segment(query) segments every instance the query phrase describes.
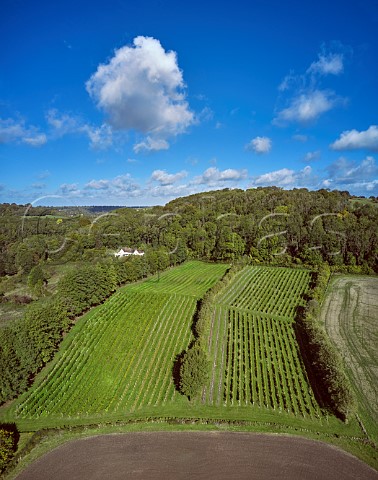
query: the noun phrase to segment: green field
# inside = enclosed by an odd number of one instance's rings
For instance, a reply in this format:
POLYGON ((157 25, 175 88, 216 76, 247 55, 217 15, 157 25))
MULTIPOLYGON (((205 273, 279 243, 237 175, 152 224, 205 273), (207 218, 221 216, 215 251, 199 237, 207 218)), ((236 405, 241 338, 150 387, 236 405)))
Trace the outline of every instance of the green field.
POLYGON ((186 295, 198 299, 222 277, 229 266, 222 264, 209 264, 195 261, 191 261, 172 269, 166 271, 157 276, 151 278, 140 283, 126 287, 132 291, 175 294, 180 295, 186 295))
MULTIPOLYGON (((95 308, 79 319, 66 337, 53 361, 39 373, 32 387, 12 404, 1 409, 2 421, 15 422, 24 437, 35 431, 42 449, 61 441, 72 429, 72 435, 96 434, 106 429, 110 432, 120 431, 181 429, 262 431, 303 435, 339 445, 372 465, 378 465, 378 457, 375 447, 366 443, 366 438, 355 418, 347 424, 320 411, 306 376, 293 328, 296 307, 304 302, 304 297, 309 288, 310 272, 306 270, 274 267, 244 267, 214 299, 207 344, 211 365, 209 381, 197 397, 190 401, 176 390, 173 380, 173 366, 176 358, 193 340, 193 317, 198 307, 198 301, 224 274, 229 266, 191 261, 144 281, 123 287, 101 306, 95 308)), ((25 465, 40 452, 39 446, 24 457, 20 465, 25 465)))
POLYGON ((175 356, 187 348, 192 336, 191 327, 198 299, 226 272, 227 265, 189 262, 142 283, 123 287, 103 305, 89 312, 68 335, 54 361, 43 373, 31 389, 19 399, 14 412, 17 418, 73 417, 111 412, 133 411, 143 406, 167 405, 180 395, 175 389, 172 377, 172 370, 175 356))
POLYGON ((202 400, 209 405, 255 405, 293 413, 297 415, 319 417, 320 411, 308 381, 300 354, 293 327, 295 310, 298 305, 303 303, 303 295, 308 290, 310 275, 309 271, 280 268, 254 267, 245 267, 234 279, 225 292, 218 296, 214 306, 211 329, 208 341, 208 349, 212 364, 212 371, 209 382, 203 392, 202 400))

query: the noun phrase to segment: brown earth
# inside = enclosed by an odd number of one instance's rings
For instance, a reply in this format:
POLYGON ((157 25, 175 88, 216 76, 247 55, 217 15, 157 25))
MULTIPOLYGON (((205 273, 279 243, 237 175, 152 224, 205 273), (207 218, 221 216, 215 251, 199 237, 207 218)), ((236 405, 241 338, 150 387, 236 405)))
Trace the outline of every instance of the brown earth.
POLYGON ((378 473, 354 457, 336 448, 323 443, 297 437, 260 434, 217 432, 141 432, 137 433, 105 435, 72 441, 48 453, 32 464, 17 477, 18 480, 53 480, 155 479, 174 480, 191 478, 209 480, 213 479, 286 480, 378 480, 378 473))
POLYGON ((343 357, 346 366, 352 378, 356 391, 360 392, 361 401, 374 422, 378 425, 378 293, 378 277, 341 276, 334 278, 327 293, 322 309, 322 319, 329 335, 336 344, 343 357))

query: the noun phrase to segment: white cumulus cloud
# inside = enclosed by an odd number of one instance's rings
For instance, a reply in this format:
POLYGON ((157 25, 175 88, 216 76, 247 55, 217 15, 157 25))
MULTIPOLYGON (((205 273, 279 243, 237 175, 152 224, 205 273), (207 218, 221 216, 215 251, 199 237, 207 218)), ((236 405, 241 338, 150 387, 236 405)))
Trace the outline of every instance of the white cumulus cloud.
POLYGON ((182 171, 174 174, 170 174, 163 170, 154 170, 151 175, 151 179, 152 181, 156 181, 160 183, 160 185, 166 186, 167 185, 171 185, 181 180, 187 176, 189 174, 185 171, 182 171))
POLYGON ((378 151, 378 125, 371 125, 367 130, 363 131, 351 130, 342 132, 339 139, 329 146, 334 150, 348 150, 365 149, 374 151, 378 151))
POLYGON ((270 138, 257 136, 253 139, 246 146, 246 150, 251 150, 259 154, 262 154, 267 153, 271 150, 272 146, 272 142, 270 138))
MULTIPOLYGON (((133 46, 125 46, 115 51, 114 55, 107 64, 101 64, 87 82, 86 87, 88 92, 99 108, 105 112, 108 118, 108 122, 116 129, 123 130, 134 130, 148 135, 154 139, 165 140, 170 137, 182 133, 196 121, 186 99, 184 90, 185 86, 182 73, 178 66, 176 53, 172 51, 166 52, 159 41, 151 37, 137 36, 133 42, 133 46)), ((148 150, 161 149, 161 144, 149 140, 146 144, 148 150)), ((144 149, 144 145, 135 146, 137 151, 144 149)), ((166 142, 165 148, 169 147, 166 142)))
POLYGON ((291 169, 285 168, 278 170, 266 173, 255 177, 252 182, 253 186, 268 186, 291 187, 307 185, 309 183, 311 183, 312 169, 310 166, 306 166, 303 170, 297 171, 291 169))
POLYGON ((207 185, 211 187, 218 185, 220 186, 226 182, 236 182, 245 179, 247 176, 247 170, 243 169, 242 170, 230 169, 226 169, 222 171, 215 167, 209 167, 203 174, 194 178, 193 183, 199 185, 203 184, 207 185))
POLYGON ((123 174, 125 175, 120 175, 112 179, 103 179, 97 180, 93 179, 84 186, 84 194, 98 195, 100 197, 103 195, 107 197, 115 197, 119 198, 136 197, 140 196, 142 191, 141 187, 135 182, 129 174, 123 174))

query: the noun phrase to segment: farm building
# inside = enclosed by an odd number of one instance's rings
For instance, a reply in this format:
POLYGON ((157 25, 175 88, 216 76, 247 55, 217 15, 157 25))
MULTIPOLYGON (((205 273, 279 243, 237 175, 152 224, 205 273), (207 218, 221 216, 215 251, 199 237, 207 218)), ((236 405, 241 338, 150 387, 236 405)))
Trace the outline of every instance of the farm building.
POLYGON ((139 250, 126 247, 122 248, 119 248, 121 249, 113 254, 117 257, 118 257, 131 256, 129 255, 143 256, 144 254, 144 252, 139 250))

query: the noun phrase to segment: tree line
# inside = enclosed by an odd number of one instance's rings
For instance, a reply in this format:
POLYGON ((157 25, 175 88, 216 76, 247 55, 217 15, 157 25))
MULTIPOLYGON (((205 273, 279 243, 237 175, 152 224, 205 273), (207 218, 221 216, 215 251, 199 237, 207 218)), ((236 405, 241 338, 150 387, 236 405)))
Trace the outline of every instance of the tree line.
POLYGON ((302 188, 288 191, 275 187, 261 188, 245 190, 229 189, 193 195, 176 199, 164 206, 141 209, 122 208, 96 217, 85 214, 61 218, 53 215, 42 215, 40 210, 29 209, 27 216, 21 216, 19 209, 0 206, 1 223, 0 230, 0 275, 11 275, 21 271, 29 273, 33 266, 47 260, 67 262, 82 259, 90 261, 93 256, 105 257, 109 250, 124 246, 138 247, 145 250, 162 248, 167 252, 174 252, 177 256, 218 261, 232 261, 247 255, 254 261, 262 263, 319 265, 323 262, 329 263, 333 268, 354 273, 378 273, 378 236, 376 227, 378 219, 378 203, 373 199, 364 203, 358 202, 346 192, 321 190, 312 191, 302 188))

